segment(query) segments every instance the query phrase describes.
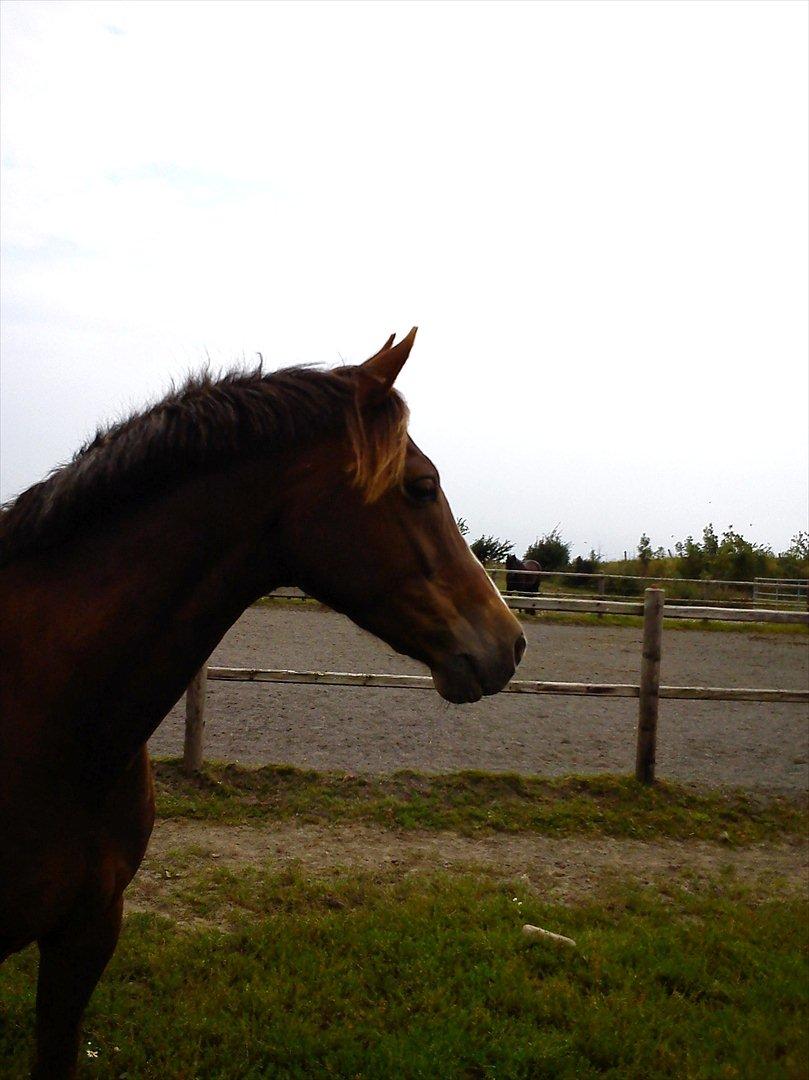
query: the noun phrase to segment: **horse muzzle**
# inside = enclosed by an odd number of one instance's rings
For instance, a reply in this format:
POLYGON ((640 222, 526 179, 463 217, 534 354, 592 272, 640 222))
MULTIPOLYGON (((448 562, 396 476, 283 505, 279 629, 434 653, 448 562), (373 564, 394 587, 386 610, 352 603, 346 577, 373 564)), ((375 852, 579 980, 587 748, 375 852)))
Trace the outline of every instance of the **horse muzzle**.
POLYGON ((521 630, 509 648, 467 651, 452 653, 430 667, 436 691, 446 700, 456 704, 471 703, 499 692, 505 687, 513 676, 526 648, 526 640, 521 630))

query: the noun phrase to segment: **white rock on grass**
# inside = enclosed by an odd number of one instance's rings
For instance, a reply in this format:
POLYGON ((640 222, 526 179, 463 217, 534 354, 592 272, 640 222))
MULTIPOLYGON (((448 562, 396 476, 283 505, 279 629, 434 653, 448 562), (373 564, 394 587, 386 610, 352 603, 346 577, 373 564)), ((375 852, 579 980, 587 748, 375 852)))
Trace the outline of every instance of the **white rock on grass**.
POLYGON ((552 932, 531 924, 524 924, 522 928, 523 935, 529 938, 540 939, 550 941, 560 945, 576 948, 576 942, 571 938, 552 932))

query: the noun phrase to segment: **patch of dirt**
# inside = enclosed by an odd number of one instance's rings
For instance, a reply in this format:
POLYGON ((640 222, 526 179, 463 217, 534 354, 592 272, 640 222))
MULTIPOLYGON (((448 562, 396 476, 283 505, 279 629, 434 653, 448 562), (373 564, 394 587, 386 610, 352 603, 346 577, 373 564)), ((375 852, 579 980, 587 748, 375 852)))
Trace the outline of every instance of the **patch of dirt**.
POLYGON ((258 866, 280 870, 294 864, 317 876, 345 869, 397 876, 434 870, 482 872, 502 881, 522 879, 551 902, 581 902, 603 894, 613 884, 630 880, 642 884, 675 884, 686 887, 726 875, 750 889, 752 898, 762 899, 789 894, 806 895, 809 882, 809 843, 801 842, 733 848, 701 841, 685 842, 664 840, 649 842, 609 838, 570 837, 556 838, 524 834, 467 837, 447 832, 390 831, 360 824, 327 826, 293 823, 227 826, 202 822, 159 821, 145 861, 126 894, 128 910, 172 911, 173 895, 187 874, 210 866, 258 866))
MULTIPOLYGON (((551 775, 633 772, 638 703, 630 699, 497 695, 470 706, 451 706, 430 691, 213 682, 209 683, 206 755, 210 760, 289 764, 322 770, 387 773, 404 768, 436 773, 472 769, 551 775)), ((809 729, 806 706, 792 704, 726 703, 664 700, 660 705, 657 762, 660 777, 722 787, 741 786, 779 792, 806 791, 809 784, 809 729)), ((211 662, 226 666, 408 673, 425 671, 334 612, 309 606, 266 606, 249 608, 217 647, 211 662)), ((709 632, 691 629, 664 632, 660 678, 667 684, 804 689, 809 683, 809 639, 779 635, 709 632)), ((523 625, 529 645, 518 676, 525 679, 625 683, 639 680, 641 629, 527 622, 523 625)), ((178 704, 150 741, 152 754, 177 756, 183 752, 184 702, 178 704)))

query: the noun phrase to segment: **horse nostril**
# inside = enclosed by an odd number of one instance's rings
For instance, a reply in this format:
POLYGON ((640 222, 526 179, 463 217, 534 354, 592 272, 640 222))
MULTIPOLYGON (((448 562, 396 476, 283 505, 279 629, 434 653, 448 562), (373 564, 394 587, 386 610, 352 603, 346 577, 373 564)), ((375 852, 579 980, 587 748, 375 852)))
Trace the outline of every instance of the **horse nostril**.
POLYGON ((524 654, 527 645, 526 638, 522 632, 517 639, 514 647, 515 667, 519 665, 524 654))

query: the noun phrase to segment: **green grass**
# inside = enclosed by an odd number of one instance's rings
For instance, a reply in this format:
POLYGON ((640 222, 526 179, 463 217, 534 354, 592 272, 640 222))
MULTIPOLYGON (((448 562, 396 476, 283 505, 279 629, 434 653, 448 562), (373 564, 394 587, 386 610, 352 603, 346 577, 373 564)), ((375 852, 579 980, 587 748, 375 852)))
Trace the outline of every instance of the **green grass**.
MULTIPOLYGON (((567 1080, 595 1078, 804 1078, 807 1070, 807 928, 805 906, 793 901, 752 903, 734 882, 720 878, 696 892, 673 888, 662 895, 640 889, 615 893, 606 903, 577 906, 547 905, 522 883, 505 886, 468 876, 415 875, 404 879, 342 875, 310 880, 299 874, 217 868, 185 883, 189 912, 214 924, 181 923, 147 913, 128 917, 118 951, 93 998, 86 1018, 80 1077, 244 1080, 335 1077, 371 1080, 449 1080, 486 1077, 567 1080), (519 931, 529 921, 577 939, 576 951, 525 940, 519 931)), ((9 1080, 26 1076, 33 1017, 35 954, 30 950, 11 959, 0 972, 0 1061, 9 1080)))
MULTIPOLYGON (((721 620, 664 618, 664 630, 699 632, 703 631, 762 635, 760 634, 804 637, 809 636, 809 625, 756 622, 729 622, 721 620)), ((643 623, 642 616, 611 614, 599 614, 555 612, 520 612, 518 616, 522 622, 529 622, 596 627, 620 627, 642 629, 643 623)))
POLYGON ((297 598, 264 596, 253 602, 252 606, 257 607, 279 607, 289 609, 320 610, 330 610, 319 601, 309 597, 305 597, 297 598))
POLYGON ((461 832, 535 832, 560 835, 578 833, 622 837, 720 840, 730 844, 747 844, 788 835, 805 835, 809 822, 806 800, 756 797, 746 792, 701 792, 678 784, 660 783, 647 788, 626 777, 605 776, 550 779, 478 772, 461 772, 437 777, 403 771, 384 777, 304 770, 288 766, 248 767, 209 763, 197 777, 185 778, 177 761, 166 760, 155 763, 158 815, 164 818, 187 818, 232 824, 259 819, 273 821, 295 819, 306 822, 363 822, 398 829, 449 829, 461 832))

